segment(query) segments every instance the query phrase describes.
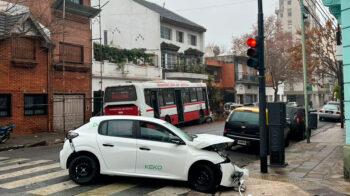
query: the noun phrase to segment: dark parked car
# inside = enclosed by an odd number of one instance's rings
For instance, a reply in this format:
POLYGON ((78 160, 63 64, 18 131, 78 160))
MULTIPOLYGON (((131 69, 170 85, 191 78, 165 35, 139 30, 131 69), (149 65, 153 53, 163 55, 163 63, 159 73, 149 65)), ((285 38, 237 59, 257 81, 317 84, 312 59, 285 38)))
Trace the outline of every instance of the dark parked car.
POLYGON ((288 106, 286 108, 286 120, 288 125, 289 123, 291 133, 291 137, 294 139, 302 140, 305 139, 305 112, 304 108, 300 107, 296 107, 288 106))
MULTIPOLYGON (((260 139, 259 124, 259 108, 255 107, 242 107, 234 110, 227 118, 223 135, 230 138, 234 139, 235 141, 234 143, 242 146, 254 144, 259 144, 260 139)), ((290 129, 287 123, 284 130, 285 143, 285 147, 289 145, 289 139, 290 129)))

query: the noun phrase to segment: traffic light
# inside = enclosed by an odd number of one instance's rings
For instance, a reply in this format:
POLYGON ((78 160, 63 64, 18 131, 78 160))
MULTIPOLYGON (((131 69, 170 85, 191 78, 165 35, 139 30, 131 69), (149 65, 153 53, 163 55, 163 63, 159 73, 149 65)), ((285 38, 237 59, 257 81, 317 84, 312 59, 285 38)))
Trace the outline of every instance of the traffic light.
POLYGON ((249 57, 247 61, 247 66, 257 69, 259 69, 259 65, 258 56, 259 56, 257 46, 258 44, 256 39, 252 38, 250 38, 249 40, 248 38, 247 44, 250 48, 247 51, 247 56, 249 57))

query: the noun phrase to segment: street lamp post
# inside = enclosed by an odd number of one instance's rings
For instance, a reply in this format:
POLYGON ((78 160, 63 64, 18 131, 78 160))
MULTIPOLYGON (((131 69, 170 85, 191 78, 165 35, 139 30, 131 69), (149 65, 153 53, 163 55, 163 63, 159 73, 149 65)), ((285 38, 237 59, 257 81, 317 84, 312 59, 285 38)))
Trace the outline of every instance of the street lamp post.
POLYGON ((304 5, 303 0, 299 0, 301 12, 301 22, 302 40, 302 49, 303 63, 304 81, 304 96, 305 114, 305 128, 307 139, 307 143, 310 143, 309 121, 309 116, 308 94, 308 88, 307 75, 306 56, 305 36, 304 14, 304 5))

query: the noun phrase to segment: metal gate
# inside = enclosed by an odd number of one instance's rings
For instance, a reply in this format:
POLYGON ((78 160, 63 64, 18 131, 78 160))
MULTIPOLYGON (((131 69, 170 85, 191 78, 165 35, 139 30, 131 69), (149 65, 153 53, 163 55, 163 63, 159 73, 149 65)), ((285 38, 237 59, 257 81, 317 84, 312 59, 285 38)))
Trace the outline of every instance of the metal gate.
POLYGON ((72 130, 84 124, 84 95, 65 95, 65 101, 64 99, 64 95, 54 95, 54 106, 53 110, 54 120, 54 130, 57 131, 67 131, 72 130), (65 108, 62 107, 65 105, 65 108), (64 124, 64 120, 65 122, 65 127, 64 124))

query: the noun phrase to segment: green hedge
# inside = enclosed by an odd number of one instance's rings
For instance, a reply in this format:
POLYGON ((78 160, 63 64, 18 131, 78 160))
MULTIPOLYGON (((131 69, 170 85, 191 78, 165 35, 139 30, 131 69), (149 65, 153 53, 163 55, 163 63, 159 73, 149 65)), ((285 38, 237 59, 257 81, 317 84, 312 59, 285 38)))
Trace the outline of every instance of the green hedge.
POLYGON ((100 51, 101 45, 97 43, 94 43, 93 46, 94 52, 94 56, 95 60, 99 61, 104 60, 108 60, 109 62, 119 64, 128 62, 132 62, 137 65, 137 60, 141 60, 145 63, 150 64, 148 65, 153 65, 152 58, 155 54, 148 54, 143 51, 144 50, 138 49, 134 49, 130 50, 124 49, 120 49, 108 46, 102 45, 102 58, 101 60, 100 51))

